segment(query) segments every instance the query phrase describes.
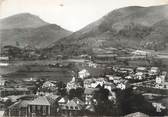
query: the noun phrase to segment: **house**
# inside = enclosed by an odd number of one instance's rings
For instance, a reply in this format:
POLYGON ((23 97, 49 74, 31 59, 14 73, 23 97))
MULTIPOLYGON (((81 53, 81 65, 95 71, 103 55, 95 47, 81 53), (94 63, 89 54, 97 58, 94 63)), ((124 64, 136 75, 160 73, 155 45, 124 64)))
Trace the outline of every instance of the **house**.
POLYGON ((160 103, 153 102, 152 104, 154 108, 155 107, 156 108, 156 112, 163 112, 161 111, 166 109, 167 108, 160 103))
POLYGON ((129 79, 127 80, 132 79, 134 78, 131 76, 126 76, 125 79, 129 79))
POLYGON ((107 82, 105 83, 104 84, 104 88, 110 90, 108 91, 113 91, 111 90, 116 89, 116 86, 113 84, 115 83, 107 82))
POLYGON ((90 88, 96 88, 96 86, 101 85, 99 86, 103 86, 107 81, 103 78, 94 78, 92 83, 90 84, 90 88))
POLYGON ((59 107, 58 101, 61 97, 57 95, 55 95, 51 94, 53 95, 48 95, 47 98, 50 104, 50 114, 51 116, 55 116, 58 115, 59 107))
POLYGON ((152 103, 154 104, 151 104, 155 107, 157 112, 167 113, 166 114, 167 116, 168 112, 168 98, 166 97, 159 99, 152 103))
POLYGON ((144 73, 147 72, 147 68, 145 67, 137 67, 136 70, 136 72, 140 72, 144 73))
POLYGON ((66 87, 68 91, 71 89, 75 89, 83 87, 78 83, 76 82, 68 82, 66 87))
POLYGON ((116 84, 116 88, 118 88, 122 90, 123 90, 130 87, 130 86, 127 80, 119 80, 121 81, 116 84))
POLYGON ((149 115, 139 112, 134 112, 136 113, 132 113, 124 116, 125 117, 149 117, 149 115))
POLYGON ((82 116, 83 114, 83 110, 84 108, 83 103, 80 99, 80 102, 79 99, 74 99, 70 100, 67 100, 69 101, 65 104, 61 106, 60 111, 61 115, 72 116, 82 116))
POLYGON ((151 67, 150 72, 152 75, 158 75, 160 71, 158 67, 151 67))
POLYGON ((56 85, 56 84, 50 81, 45 81, 47 82, 43 83, 42 88, 46 88, 55 87, 56 85))
POLYGON ((156 82, 157 84, 161 84, 165 82, 165 77, 163 76, 157 76, 156 78, 156 82))
POLYGON ((134 71, 134 69, 132 68, 128 68, 124 67, 126 68, 123 67, 118 69, 121 71, 127 71, 129 73, 133 73, 134 71))
POLYGON ((123 83, 119 83, 116 87, 122 90, 126 89, 126 85, 123 83))
POLYGON ((134 78, 139 80, 143 80, 145 78, 145 74, 142 72, 138 72, 136 73, 134 78))
POLYGON ((97 64, 92 62, 89 62, 87 63, 89 67, 91 67, 96 68, 97 66, 97 64))
POLYGON ((165 79, 165 82, 168 82, 167 76, 167 72, 165 71, 164 70, 161 74, 161 77, 162 75, 165 79))
POLYGON ((26 117, 43 116, 52 116, 56 114, 52 112, 57 112, 58 105, 56 105, 55 101, 54 101, 51 99, 47 97, 43 96, 38 96, 40 97, 37 97, 33 99, 26 99, 22 100, 22 99, 16 102, 12 105, 8 107, 6 114, 10 117, 11 116, 17 116, 26 117))
POLYGON ((60 100, 62 98, 58 95, 51 94, 47 96, 49 98, 55 100, 60 100))
POLYGON ((30 108, 28 111, 28 103, 31 101, 27 100, 21 100, 17 102, 8 107, 8 109, 6 111, 6 115, 4 115, 10 117, 13 116, 23 116, 24 117, 29 116, 30 117, 30 108))
POLYGON ((84 87, 85 88, 90 88, 91 86, 92 81, 93 83, 93 79, 86 79, 83 81, 84 87))
POLYGON ((40 96, 38 97, 32 101, 28 103, 28 115, 32 115, 33 117, 33 115, 40 116, 46 116, 50 115, 50 103, 47 98, 48 97, 42 96, 40 96))
POLYGON ((62 97, 59 101, 58 99, 58 103, 60 107, 68 102, 68 98, 66 97, 62 97))
POLYGON ((89 70, 84 69, 79 72, 78 73, 79 78, 83 79, 91 75, 90 74, 88 71, 89 70))
POLYGON ((112 82, 116 83, 115 84, 119 83, 122 78, 118 76, 111 76, 110 78, 109 76, 109 81, 112 82))
POLYGON ((5 86, 7 81, 2 79, 0 81, 0 87, 4 87, 5 86))
POLYGON ((87 105, 92 103, 92 99, 94 95, 94 92, 100 90, 97 88, 85 88, 84 92, 85 98, 85 104, 87 105))
POLYGON ((82 85, 80 81, 82 81, 81 78, 77 78, 73 77, 71 81, 67 83, 66 88, 68 92, 71 88, 72 89, 82 88, 82 85))

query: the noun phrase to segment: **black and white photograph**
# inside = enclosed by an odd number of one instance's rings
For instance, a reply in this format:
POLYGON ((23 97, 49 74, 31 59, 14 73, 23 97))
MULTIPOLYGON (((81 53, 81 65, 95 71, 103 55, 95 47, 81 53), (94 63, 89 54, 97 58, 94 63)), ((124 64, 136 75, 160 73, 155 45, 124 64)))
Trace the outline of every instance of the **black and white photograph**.
POLYGON ((168 0, 0 0, 0 117, 154 117, 168 117, 168 24, 168 0))

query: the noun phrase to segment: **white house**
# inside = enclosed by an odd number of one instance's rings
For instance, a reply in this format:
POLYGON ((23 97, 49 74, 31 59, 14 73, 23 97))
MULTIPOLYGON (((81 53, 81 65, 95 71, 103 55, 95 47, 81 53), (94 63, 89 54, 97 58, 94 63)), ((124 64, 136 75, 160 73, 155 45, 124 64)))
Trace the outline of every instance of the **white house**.
POLYGON ((153 107, 155 107, 157 112, 163 112, 161 111, 167 108, 160 103, 158 103, 154 102, 153 104, 152 102, 153 107))
POLYGON ((6 80, 0 80, 0 86, 5 86, 6 80))
POLYGON ((156 77, 156 82, 157 84, 161 84, 165 82, 165 77, 163 76, 160 76, 156 77))
POLYGON ((119 83, 116 87, 122 90, 126 89, 126 85, 122 83, 119 83))
POLYGON ((57 86, 55 84, 49 81, 46 81, 42 86, 42 88, 51 87, 57 86))
POLYGON ((141 72, 137 72, 135 75, 138 80, 142 80, 144 78, 144 74, 141 72))
POLYGON ((88 71, 89 70, 84 69, 79 72, 78 73, 79 78, 83 79, 91 75, 90 74, 88 71))

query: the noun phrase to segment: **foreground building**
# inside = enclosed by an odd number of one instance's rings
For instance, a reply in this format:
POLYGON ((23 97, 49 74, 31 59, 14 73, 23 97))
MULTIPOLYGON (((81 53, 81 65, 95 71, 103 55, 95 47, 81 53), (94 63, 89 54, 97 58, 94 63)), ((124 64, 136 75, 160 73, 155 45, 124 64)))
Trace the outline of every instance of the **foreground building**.
POLYGON ((55 100, 52 99, 45 96, 40 96, 34 99, 30 98, 28 99, 20 100, 8 107, 8 108, 6 112, 5 116, 9 117, 14 116, 23 117, 27 117, 42 116, 46 117, 47 116, 55 116, 57 112, 58 105, 55 100))

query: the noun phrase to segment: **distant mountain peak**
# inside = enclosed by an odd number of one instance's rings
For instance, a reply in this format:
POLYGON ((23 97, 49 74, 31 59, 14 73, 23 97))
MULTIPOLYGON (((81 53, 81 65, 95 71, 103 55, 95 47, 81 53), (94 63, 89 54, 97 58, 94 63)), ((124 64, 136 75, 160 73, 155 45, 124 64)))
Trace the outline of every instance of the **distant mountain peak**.
POLYGON ((20 13, 22 14, 18 14, 11 16, 5 18, 0 20, 1 29, 5 29, 20 28, 34 28, 42 26, 49 24, 48 23, 44 21, 37 16, 29 13, 20 13))
POLYGON ((54 54, 53 55, 57 54, 62 54, 62 53, 70 55, 75 55, 89 53, 95 48, 104 48, 108 47, 123 48, 131 48, 138 49, 140 48, 145 49, 158 50, 163 50, 168 49, 168 39, 167 41, 168 33, 168 5, 162 5, 158 6, 143 7, 139 6, 131 6, 117 9, 110 12, 106 15, 104 16, 100 19, 90 24, 78 31, 69 36, 55 42, 53 46, 49 48, 52 50, 54 54))
POLYGON ((24 48, 27 45, 38 48, 44 48, 56 41, 62 38, 71 34, 71 32, 55 24, 51 24, 44 21, 39 17, 35 15, 33 15, 29 13, 20 13, 22 14, 17 14, 13 16, 10 16, 0 20, 0 29, 1 39, 0 37, 1 45, 2 47, 7 45, 16 46, 20 48, 24 48))

